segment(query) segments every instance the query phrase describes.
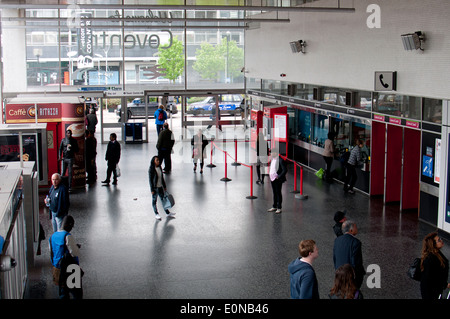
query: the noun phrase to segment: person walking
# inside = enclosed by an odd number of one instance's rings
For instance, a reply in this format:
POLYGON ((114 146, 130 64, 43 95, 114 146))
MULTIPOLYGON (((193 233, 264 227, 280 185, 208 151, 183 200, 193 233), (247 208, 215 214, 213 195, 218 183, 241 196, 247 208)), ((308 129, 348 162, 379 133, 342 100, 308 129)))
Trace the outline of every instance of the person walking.
POLYGON ((260 131, 257 137, 256 146, 256 157, 257 155, 256 162, 257 160, 256 166, 256 170, 258 179, 257 179, 256 183, 259 184, 264 184, 264 178, 266 174, 263 173, 265 172, 261 172, 261 167, 262 167, 264 171, 265 169, 268 164, 268 156, 269 150, 267 141, 265 139, 264 135, 262 131, 260 131))
POLYGON ((157 133, 158 137, 163 128, 163 124, 164 124, 168 117, 163 105, 160 105, 158 109, 156 110, 154 114, 157 133))
POLYGON ((121 157, 121 148, 120 144, 117 140, 117 135, 114 133, 110 133, 110 140, 107 146, 107 150, 105 155, 105 159, 107 162, 107 174, 106 178, 102 183, 106 184, 105 186, 109 185, 111 177, 111 174, 113 174, 113 185, 117 185, 117 178, 118 178, 116 169, 121 157))
POLYGON ((359 289, 356 288, 355 282, 354 277, 355 279, 355 273, 353 267, 349 264, 344 264, 337 269, 335 273, 334 285, 330 291, 329 295, 330 299, 363 299, 363 296, 359 289))
POLYGON ((88 184, 92 184, 96 182, 97 178, 96 156, 97 154, 97 141, 94 135, 93 131, 86 130, 86 145, 85 143, 86 148, 85 152, 86 156, 86 164, 87 182, 88 184))
POLYGON ((80 276, 74 280, 76 280, 75 286, 79 287, 69 288, 67 284, 68 274, 69 271, 67 270, 68 262, 73 262, 79 266, 79 251, 80 245, 76 244, 74 239, 70 232, 75 224, 73 216, 68 215, 63 218, 62 228, 53 234, 49 239, 49 245, 53 269, 54 281, 58 283, 59 289, 59 299, 70 299, 70 295, 71 293, 74 299, 83 299, 83 292, 81 284, 81 271, 79 272, 80 276), (69 259, 71 260, 65 260, 65 258, 69 259))
POLYGON ((72 184, 73 171, 73 167, 75 158, 75 154, 79 151, 78 143, 76 139, 72 137, 72 132, 69 128, 66 132, 66 136, 61 141, 58 154, 61 161, 61 176, 64 176, 68 171, 68 189, 70 193, 72 184))
POLYGON ((204 160, 206 157, 205 149, 206 147, 209 143, 206 137, 202 134, 202 130, 200 129, 199 129, 196 135, 193 136, 191 140, 192 150, 192 155, 194 167, 193 169, 194 173, 196 172, 197 168, 197 164, 200 159, 200 173, 203 174, 204 160))
POLYGON ((273 193, 273 204, 272 208, 268 209, 269 212, 274 212, 278 214, 282 212, 282 184, 286 181, 287 167, 284 161, 279 155, 278 149, 274 148, 271 151, 271 160, 269 174, 271 182, 273 193))
POLYGON ((304 240, 299 243, 299 249, 300 257, 297 258, 289 264, 288 269, 290 276, 290 283, 291 299, 319 299, 318 282, 313 266, 313 262, 318 258, 318 249, 314 240, 304 240))
MULTIPOLYGON (((149 183, 152 196, 152 206, 157 220, 161 220, 161 217, 158 212, 157 205, 157 201, 158 195, 162 201, 166 191, 166 185, 163 173, 161 168, 160 161, 158 156, 153 156, 150 163, 150 166, 148 170, 149 183)), ((174 217, 176 213, 172 213, 167 209, 165 209, 166 215, 169 217, 174 217)))
POLYGON ((335 225, 333 227, 334 232, 337 238, 338 237, 342 235, 343 235, 342 228, 342 224, 347 220, 346 216, 346 212, 345 210, 343 211, 337 211, 334 216, 335 225))
POLYGON ((420 265, 421 273, 420 288, 422 299, 438 299, 446 288, 450 288, 450 283, 448 283, 449 263, 448 259, 444 255, 441 250, 444 245, 443 239, 439 237, 437 232, 432 232, 423 238, 421 261, 420 265))
POLYGON ((89 109, 89 113, 86 117, 87 124, 86 128, 88 131, 95 132, 96 130, 96 126, 98 122, 97 116, 96 116, 94 107, 89 109))
POLYGON ((351 220, 346 220, 342 226, 343 235, 337 237, 334 242, 333 255, 333 259, 335 270, 336 270, 341 266, 345 264, 350 264, 355 271, 355 282, 356 288, 360 289, 363 281, 363 278, 366 273, 363 265, 362 244, 360 240, 355 237, 358 232, 357 224, 351 220))
POLYGON ((62 176, 58 173, 54 173, 52 176, 52 185, 50 188, 48 196, 44 201, 48 208, 51 215, 52 224, 53 232, 57 232, 61 228, 63 219, 68 213, 70 205, 69 195, 68 191, 66 187, 62 182, 62 176))
POLYGON ((344 182, 344 192, 348 193, 353 194, 355 193, 353 189, 354 186, 357 180, 356 167, 361 160, 361 154, 360 150, 364 145, 363 141, 359 139, 358 139, 354 148, 351 150, 349 158, 346 164, 346 174, 344 182))
POLYGON ((323 157, 325 161, 326 165, 325 174, 325 180, 330 184, 333 180, 331 173, 331 169, 333 162, 335 154, 335 149, 333 139, 334 141, 334 135, 333 131, 328 133, 328 137, 325 141, 324 144, 323 157))
POLYGON ((161 162, 161 166, 164 161, 164 170, 163 172, 168 174, 171 173, 172 167, 171 157, 172 149, 174 145, 175 141, 173 133, 169 128, 169 124, 167 122, 163 124, 163 129, 159 134, 156 147, 158 151, 158 157, 161 162))

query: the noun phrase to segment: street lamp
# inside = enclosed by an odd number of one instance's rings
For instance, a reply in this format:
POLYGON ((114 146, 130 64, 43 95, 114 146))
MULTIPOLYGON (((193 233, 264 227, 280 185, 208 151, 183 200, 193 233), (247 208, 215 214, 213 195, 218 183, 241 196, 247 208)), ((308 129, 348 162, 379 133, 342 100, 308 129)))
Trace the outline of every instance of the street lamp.
POLYGON ((39 76, 40 85, 42 86, 43 84, 43 77, 40 66, 40 56, 42 56, 42 52, 43 53, 41 48, 35 48, 33 49, 33 53, 36 57, 38 66, 38 71, 37 73, 39 76))

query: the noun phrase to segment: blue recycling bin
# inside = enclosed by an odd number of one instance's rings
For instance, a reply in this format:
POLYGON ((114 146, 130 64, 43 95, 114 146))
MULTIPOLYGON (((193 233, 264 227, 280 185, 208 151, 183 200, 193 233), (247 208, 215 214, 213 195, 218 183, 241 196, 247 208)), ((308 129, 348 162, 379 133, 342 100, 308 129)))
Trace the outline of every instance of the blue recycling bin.
POLYGON ((142 143, 142 123, 124 123, 125 127, 125 143, 142 143))

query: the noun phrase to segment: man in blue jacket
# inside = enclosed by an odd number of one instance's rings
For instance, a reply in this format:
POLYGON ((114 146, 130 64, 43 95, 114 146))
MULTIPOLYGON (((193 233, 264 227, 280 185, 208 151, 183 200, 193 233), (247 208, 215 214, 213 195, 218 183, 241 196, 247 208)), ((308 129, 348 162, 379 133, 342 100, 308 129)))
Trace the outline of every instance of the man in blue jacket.
POLYGON ((63 218, 68 214, 70 203, 68 190, 62 182, 62 178, 60 174, 54 173, 52 176, 52 185, 49 191, 49 195, 45 202, 48 206, 51 215, 53 230, 54 232, 58 231, 61 227, 63 218))
POLYGON ((299 249, 300 257, 291 262, 288 267, 288 270, 290 274, 290 281, 291 299, 319 299, 318 284, 315 272, 312 266, 313 262, 318 256, 318 250, 314 240, 302 240, 299 245, 299 249))
POLYGON ((154 116, 155 117, 155 121, 157 132, 158 137, 159 135, 159 134, 163 128, 163 126, 165 122, 167 119, 167 114, 164 110, 164 106, 162 105, 161 104, 157 111, 156 109, 154 116))

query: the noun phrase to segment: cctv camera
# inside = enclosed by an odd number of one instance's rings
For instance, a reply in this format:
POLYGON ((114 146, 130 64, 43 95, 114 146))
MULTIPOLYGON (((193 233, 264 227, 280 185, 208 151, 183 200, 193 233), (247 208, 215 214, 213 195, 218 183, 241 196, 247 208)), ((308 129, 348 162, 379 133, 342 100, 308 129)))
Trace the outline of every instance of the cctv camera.
POLYGON ((1 255, 0 258, 0 270, 1 272, 5 272, 10 270, 17 266, 17 262, 11 256, 7 255, 1 255))

